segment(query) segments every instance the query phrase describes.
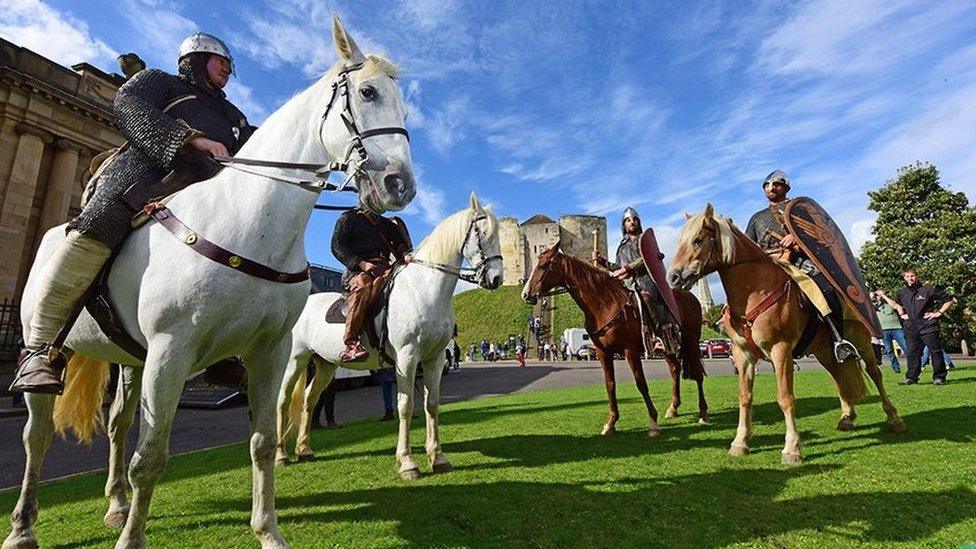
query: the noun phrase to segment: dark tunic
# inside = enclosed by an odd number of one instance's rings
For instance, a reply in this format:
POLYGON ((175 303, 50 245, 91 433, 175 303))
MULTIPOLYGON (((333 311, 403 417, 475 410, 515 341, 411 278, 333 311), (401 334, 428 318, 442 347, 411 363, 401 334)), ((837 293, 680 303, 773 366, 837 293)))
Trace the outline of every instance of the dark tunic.
POLYGON ((91 199, 80 214, 69 222, 68 228, 90 236, 113 248, 119 246, 130 230, 130 220, 135 212, 122 201, 121 194, 133 184, 153 185, 159 182, 179 161, 178 151, 196 131, 208 138, 223 144, 231 155, 235 154, 255 130, 237 108, 229 102, 221 91, 204 84, 197 84, 199 77, 188 71, 178 77, 153 68, 138 73, 119 89, 114 106, 117 124, 130 145, 103 170, 91 199), (174 100, 189 95, 197 97, 181 102, 166 113, 162 110, 174 100))
POLYGON ((938 311, 945 302, 950 300, 940 292, 931 287, 917 283, 912 286, 907 286, 899 291, 897 300, 903 307, 908 317, 905 327, 920 334, 935 333, 939 332, 939 319, 924 319, 924 313, 938 311))
POLYGON ((391 254, 399 261, 412 250, 412 244, 404 223, 398 217, 387 218, 358 208, 342 213, 336 221, 331 244, 333 254, 346 268, 343 278, 343 285, 347 284, 351 278, 362 271, 358 263, 362 261, 389 263, 391 254))
POLYGON ((611 265, 613 269, 618 269, 624 266, 629 266, 633 275, 625 283, 632 291, 635 283, 640 289, 651 292, 657 297, 657 289, 644 264, 640 250, 640 241, 639 237, 631 238, 627 236, 621 240, 616 251, 616 263, 611 265))

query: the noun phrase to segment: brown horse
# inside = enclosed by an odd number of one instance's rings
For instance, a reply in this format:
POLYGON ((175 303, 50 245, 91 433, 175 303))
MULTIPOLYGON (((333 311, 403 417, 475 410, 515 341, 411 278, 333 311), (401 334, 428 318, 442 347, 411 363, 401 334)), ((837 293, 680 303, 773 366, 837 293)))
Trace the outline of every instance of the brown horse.
MULTIPOLYGON (((791 277, 728 219, 714 213, 712 205, 708 204, 704 213, 689 217, 679 237, 678 248, 668 274, 671 286, 688 288, 708 273, 718 272, 726 292, 729 307, 724 329, 733 342, 733 356, 739 372, 739 424, 729 452, 735 457, 748 453, 748 440, 751 434, 751 410, 755 365, 759 359, 768 358, 774 366, 778 388, 777 400, 785 416, 786 436, 782 457, 783 464, 798 464, 802 461, 799 436, 795 427, 793 384, 793 351, 808 322, 817 320, 803 304, 800 289, 791 277)), ((852 430, 856 416, 853 404, 868 393, 859 362, 855 359, 839 364, 834 357, 830 334, 821 323, 805 352, 814 355, 834 379, 840 397, 842 416, 837 426, 839 430, 852 430)), ((869 332, 856 320, 844 320, 845 337, 857 347, 868 373, 878 390, 890 429, 903 432, 906 426, 888 397, 871 345, 869 332)))
MULTIPOLYGON (((602 431, 604 435, 615 432, 615 425, 619 418, 613 357, 615 353, 622 354, 628 363, 647 408, 650 420, 649 436, 659 436, 658 415, 649 395, 641 360, 644 350, 640 314, 632 300, 631 292, 608 272, 560 252, 558 242, 554 247, 541 253, 537 264, 523 290, 523 299, 530 303, 557 287, 564 287, 584 313, 586 329, 589 333, 604 374, 609 403, 608 419, 602 431)), ((700 422, 708 422, 708 411, 702 387, 704 373, 699 347, 702 322, 701 306, 696 298, 688 291, 678 291, 676 296, 683 320, 681 328, 681 356, 686 377, 696 381, 698 386, 700 422)), ((682 370, 676 357, 667 355, 666 359, 672 378, 672 400, 665 417, 676 417, 680 399, 680 379, 682 370)))

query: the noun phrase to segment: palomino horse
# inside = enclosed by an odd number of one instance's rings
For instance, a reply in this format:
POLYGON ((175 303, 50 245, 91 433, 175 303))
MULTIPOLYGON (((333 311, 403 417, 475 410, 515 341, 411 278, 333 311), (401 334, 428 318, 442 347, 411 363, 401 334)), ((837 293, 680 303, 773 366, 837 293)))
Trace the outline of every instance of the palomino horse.
MULTIPOLYGON (((541 253, 537 264, 523 290, 523 299, 534 304, 539 297, 557 287, 564 287, 584 313, 585 323, 603 370, 609 402, 609 415, 601 434, 612 434, 619 417, 613 357, 616 352, 623 355, 632 371, 639 391, 645 402, 650 419, 649 436, 660 435, 657 412, 650 398, 641 360, 644 349, 640 314, 632 300, 632 293, 606 271, 560 252, 558 242, 554 247, 541 253)), ((672 400, 665 417, 676 417, 680 399, 680 380, 682 366, 689 378, 696 380, 698 386, 700 423, 708 422, 708 411, 702 385, 704 373, 699 346, 702 322, 701 303, 688 291, 677 291, 676 296, 682 314, 681 337, 681 367, 674 356, 665 356, 672 378, 672 400)))
MULTIPOLYGON (((816 321, 802 304, 800 291, 789 275, 728 219, 714 213, 712 205, 708 204, 703 214, 689 217, 680 235, 678 248, 669 271, 669 281, 673 286, 689 288, 706 273, 718 272, 726 292, 729 310, 725 331, 733 342, 733 356, 739 372, 739 424, 729 452, 736 457, 748 453, 748 440, 751 434, 751 411, 755 365, 762 357, 771 360, 776 373, 778 389, 777 400, 785 416, 786 434, 782 458, 783 464, 799 464, 802 460, 799 437, 794 418, 793 371, 792 353, 808 321, 816 321)), ((830 336, 825 326, 820 326, 808 349, 828 371, 835 381, 840 397, 842 416, 837 426, 839 430, 852 430, 856 416, 853 404, 868 393, 860 365, 856 359, 839 364, 834 357, 830 336)), ((868 373, 878 390, 889 427, 896 431, 905 431, 905 425, 888 397, 873 352, 868 331, 859 322, 844 320, 845 336, 857 347, 868 373)))
MULTIPOLYGON (((406 481, 420 477, 419 467, 412 457, 409 436, 413 411, 414 381, 418 364, 423 366, 427 434, 425 450, 434 473, 449 472, 453 467, 442 452, 439 440, 437 411, 445 348, 453 334, 454 322, 452 298, 464 258, 471 264, 477 284, 489 289, 497 288, 503 279, 497 220, 489 209, 483 209, 472 194, 470 208, 455 213, 439 224, 416 250, 413 262, 405 266, 394 278, 385 320, 389 345, 396 363, 398 393, 399 435, 396 453, 396 470, 406 481)), ((276 464, 287 464, 285 443, 294 426, 298 429, 296 452, 298 461, 314 458, 309 442, 310 414, 340 363, 338 358, 344 349, 342 324, 325 323, 326 313, 341 295, 333 293, 311 295, 292 333, 292 348, 278 400, 278 442, 276 464), (310 359, 316 366, 312 382, 306 389, 305 372, 310 359)), ((366 370, 381 368, 378 350, 371 348, 369 360, 363 362, 341 364, 346 368, 366 370)), ((382 333, 384 320, 379 317, 375 320, 377 334, 382 333)))
MULTIPOLYGON (((246 365, 249 391, 253 493, 251 527, 263 547, 287 547, 277 525, 274 497, 275 404, 290 346, 290 332, 310 292, 307 277, 294 284, 265 280, 236 270, 244 257, 287 273, 301 273, 307 266, 303 235, 318 194, 309 187, 264 168, 253 168, 247 173, 226 169, 212 179, 179 192, 167 207, 197 234, 237 254, 226 266, 199 254, 181 240, 156 222, 133 233, 122 247, 108 282, 122 324, 148 352, 144 364, 107 340, 87 313, 80 316, 65 345, 72 352, 66 393, 58 398, 44 394, 26 395, 30 415, 24 433, 26 468, 20 498, 12 514, 12 530, 3 547, 36 547, 32 525, 37 515, 36 489, 43 460, 56 426, 53 418, 63 418, 85 438, 95 428, 108 361, 130 365, 120 383, 119 400, 112 409, 112 459, 106 491, 111 503, 105 522, 116 526, 125 523, 116 547, 145 547, 145 532, 151 496, 167 462, 169 434, 185 379, 193 372, 226 357, 240 356, 246 365), (138 444, 127 473, 133 492, 131 507, 126 499, 125 467, 122 461, 124 439, 140 394, 142 410, 138 444)), ((325 76, 273 113, 240 151, 241 157, 283 160, 326 166, 336 160, 354 161, 348 151, 357 151, 361 160, 353 170, 362 199, 381 209, 403 209, 415 193, 408 140, 402 127, 407 112, 390 62, 377 56, 365 57, 335 17, 332 30, 341 59, 325 76), (349 100, 336 98, 333 85, 343 78, 349 100), (370 128, 399 128, 397 133, 369 134, 370 128), (353 131, 342 118, 351 116, 353 131)), ((38 279, 45 262, 65 235, 63 226, 48 231, 39 249, 24 292, 22 320, 26 331, 34 308, 38 279)))

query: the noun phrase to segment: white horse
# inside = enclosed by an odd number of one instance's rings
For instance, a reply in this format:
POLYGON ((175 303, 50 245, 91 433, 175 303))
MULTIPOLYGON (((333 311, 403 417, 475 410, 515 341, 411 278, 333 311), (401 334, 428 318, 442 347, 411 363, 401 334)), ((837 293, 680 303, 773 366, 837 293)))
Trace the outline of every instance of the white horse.
MULTIPOLYGON (((414 381, 418 364, 423 368, 427 433, 425 450, 434 473, 448 472, 453 468, 440 448, 437 413, 445 347, 452 337, 454 325, 452 298, 463 258, 473 266, 478 285, 492 290, 501 284, 503 274, 497 221, 490 209, 483 209, 472 193, 470 208, 459 211, 441 222, 414 252, 415 259, 396 275, 390 295, 386 324, 391 355, 396 361, 398 395, 399 435, 396 453, 396 470, 406 481, 420 477, 419 467, 412 457, 409 440, 410 424, 413 412, 414 381)), ((296 425, 298 430, 296 452, 299 462, 315 457, 309 445, 310 413, 340 364, 339 357, 344 349, 342 324, 325 323, 326 312, 341 296, 332 292, 311 295, 292 333, 292 349, 278 401, 278 441, 276 464, 283 465, 288 462, 285 441, 296 425), (305 386, 306 367, 311 359, 316 366, 312 384, 305 386)), ((370 346, 370 358, 363 362, 342 364, 346 369, 367 370, 379 368, 379 352, 370 346)), ((378 317, 375 321, 377 334, 382 332, 384 320, 378 317)))
MULTIPOLYGON (((37 514, 36 488, 44 456, 55 429, 55 406, 66 408, 56 416, 79 420, 71 425, 89 437, 102 401, 90 383, 107 375, 106 361, 136 366, 125 370, 111 418, 112 451, 106 492, 111 501, 106 523, 124 526, 116 547, 143 547, 151 494, 167 463, 169 434, 183 385, 189 374, 225 357, 242 356, 248 375, 253 483, 251 527, 263 547, 287 547, 278 529, 274 501, 275 402, 291 344, 290 332, 309 293, 309 282, 281 283, 257 278, 223 265, 196 253, 155 222, 131 235, 121 249, 108 283, 123 326, 149 351, 144 365, 107 340, 86 313, 80 317, 65 344, 71 356, 66 393, 59 398, 43 394, 27 394, 29 417, 24 433, 26 469, 20 498, 12 514, 12 530, 2 547, 36 547, 32 526, 37 514), (133 491, 131 507, 126 499, 125 466, 122 462, 125 435, 135 409, 138 394, 142 410, 138 445, 127 472, 133 491), (89 406, 80 410, 72 395, 86 393, 89 406)), ((354 170, 361 195, 382 209, 401 210, 414 195, 409 144, 405 134, 366 135, 370 128, 402 127, 407 112, 389 60, 363 54, 335 17, 332 34, 341 59, 328 73, 273 114, 242 148, 239 156, 325 165, 348 157, 355 139, 341 117, 353 117, 369 159, 354 170), (333 84, 344 80, 350 93, 348 105, 335 96, 333 84)), ((233 252, 283 272, 297 272, 307 267, 303 234, 318 194, 259 175, 225 169, 216 177, 179 192, 167 206, 199 235, 233 252)), ((26 331, 35 306, 38 278, 45 262, 64 236, 63 226, 46 233, 29 276, 22 304, 22 320, 26 331)))

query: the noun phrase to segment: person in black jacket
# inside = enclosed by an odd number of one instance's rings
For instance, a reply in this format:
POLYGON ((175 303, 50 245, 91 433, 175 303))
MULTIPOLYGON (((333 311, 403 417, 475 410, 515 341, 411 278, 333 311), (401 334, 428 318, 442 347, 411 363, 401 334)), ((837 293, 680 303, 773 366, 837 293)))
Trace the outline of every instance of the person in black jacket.
MULTIPOLYGON (((50 345, 67 321, 75 304, 85 293, 105 263, 130 232, 131 220, 136 211, 122 195, 131 187, 154 185, 194 155, 226 156, 236 153, 256 129, 248 123, 246 118, 226 97, 223 91, 233 70, 233 59, 227 46, 215 36, 196 32, 182 42, 179 54, 179 75, 175 76, 156 69, 142 70, 132 76, 118 91, 114 104, 115 120, 128 142, 101 174, 94 192, 80 214, 68 223, 66 238, 45 264, 28 336, 11 390, 59 394, 64 390, 61 376, 66 362, 61 350, 50 345)), ((154 196, 150 187, 143 195, 154 196)))
POLYGON ((929 348, 933 370, 933 385, 944 385, 947 373, 939 333, 939 320, 951 306, 954 300, 946 297, 932 287, 920 284, 915 268, 906 268, 902 274, 906 287, 899 292, 896 301, 888 301, 896 309, 905 322, 904 329, 907 346, 906 352, 908 365, 906 376, 900 383, 906 385, 917 384, 921 371, 921 358, 924 346, 929 348))
POLYGON ((409 263, 412 259, 412 244, 404 222, 398 217, 386 218, 361 206, 345 212, 337 219, 332 240, 332 253, 346 268, 343 279, 348 305, 344 337, 346 348, 339 358, 343 362, 364 361, 369 355, 360 342, 360 334, 364 325, 367 313, 386 283, 396 262, 409 263))

